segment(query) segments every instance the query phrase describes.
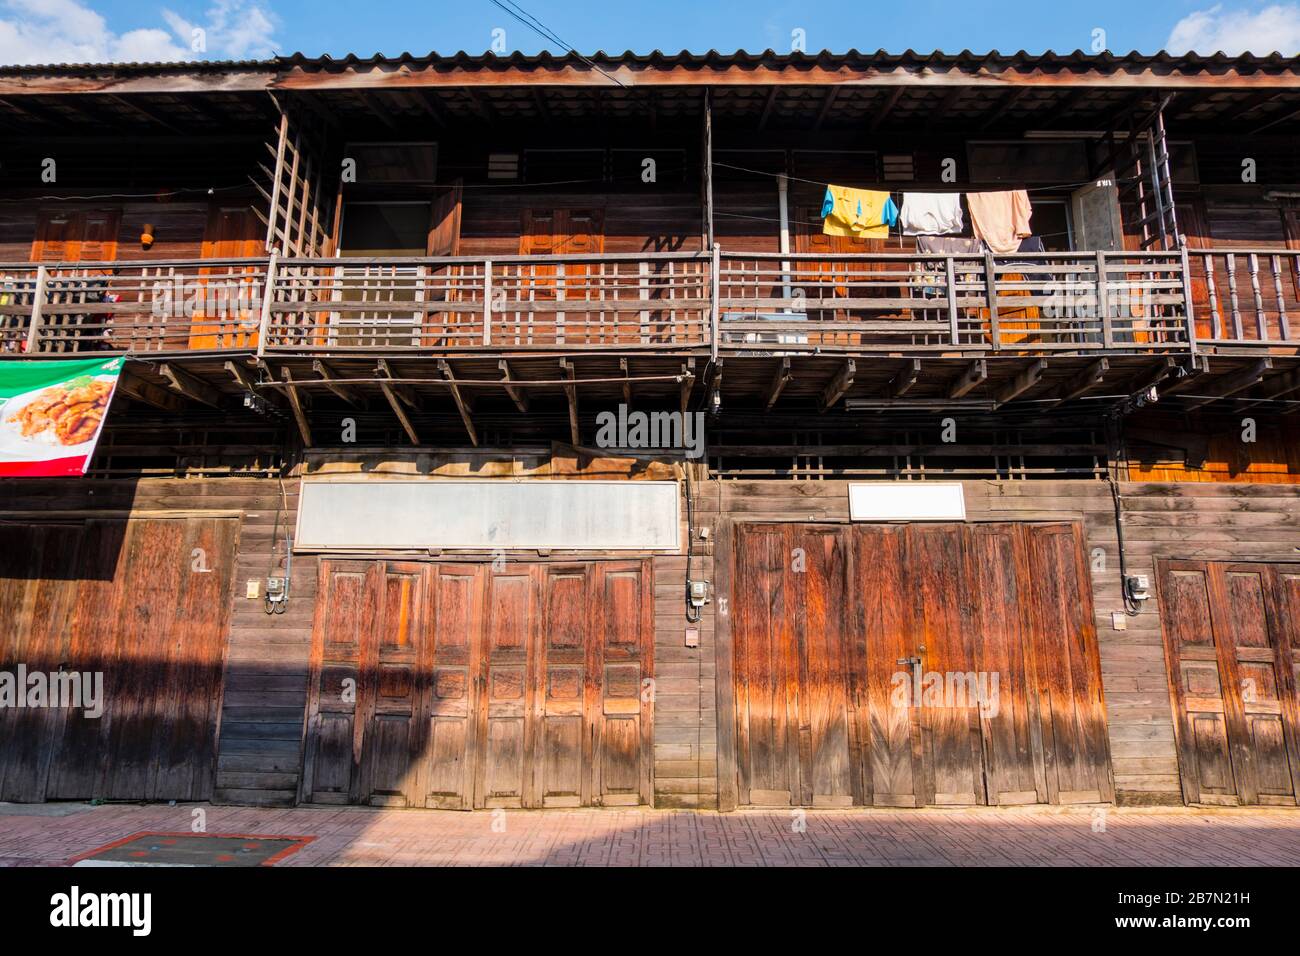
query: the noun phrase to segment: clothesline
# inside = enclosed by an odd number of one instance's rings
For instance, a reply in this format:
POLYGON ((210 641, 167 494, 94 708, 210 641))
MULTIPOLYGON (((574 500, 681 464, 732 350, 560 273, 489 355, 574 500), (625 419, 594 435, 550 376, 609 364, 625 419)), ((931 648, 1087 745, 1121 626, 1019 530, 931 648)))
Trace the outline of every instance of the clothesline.
MULTIPOLYGON (((790 175, 770 172, 718 162, 713 162, 713 166, 722 167, 777 178, 784 175, 788 180, 805 183, 823 188, 828 184, 824 181, 818 181, 790 175)), ((1022 187, 1027 193, 1083 187, 1098 181, 1094 178, 1088 180, 1072 183, 1050 184, 1027 187, 1022 187)), ((953 189, 935 189, 915 190, 933 193, 966 193, 980 191, 967 188, 955 188, 953 189)), ((902 193, 910 190, 901 188, 881 191, 897 192, 902 193)))
MULTIPOLYGON (((714 209, 714 217, 738 218, 777 223, 783 221, 778 218, 726 212, 714 209)), ((1053 238, 1069 236, 1069 230, 1049 233, 1033 233, 1037 238, 1053 238)), ((822 220, 818 217, 814 219, 796 220, 807 224, 820 224, 822 220)), ((890 232, 890 238, 903 236, 902 232, 890 232)))

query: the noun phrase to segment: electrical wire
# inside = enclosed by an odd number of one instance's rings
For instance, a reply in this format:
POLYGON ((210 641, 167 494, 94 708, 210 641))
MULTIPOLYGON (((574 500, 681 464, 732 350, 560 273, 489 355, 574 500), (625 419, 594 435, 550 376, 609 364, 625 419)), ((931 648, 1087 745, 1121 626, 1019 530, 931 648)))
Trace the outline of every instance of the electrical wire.
POLYGON ((551 29, 512 0, 508 0, 509 6, 499 0, 489 0, 498 8, 551 43, 558 45, 622 88, 627 88, 626 84, 598 66, 562 39, 551 29))

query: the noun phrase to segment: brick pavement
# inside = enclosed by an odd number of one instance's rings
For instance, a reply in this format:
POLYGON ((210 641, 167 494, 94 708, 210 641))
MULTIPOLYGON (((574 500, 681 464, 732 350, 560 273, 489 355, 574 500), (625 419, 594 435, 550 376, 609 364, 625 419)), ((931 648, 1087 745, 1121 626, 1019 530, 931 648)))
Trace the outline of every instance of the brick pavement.
POLYGON ((643 809, 450 812, 359 808, 272 809, 200 805, 0 806, 0 865, 59 865, 73 856, 142 831, 189 831, 196 806, 205 811, 208 833, 315 836, 314 842, 278 865, 292 866, 445 865, 653 866, 1156 865, 1300 865, 1300 809, 1109 808, 1026 808, 807 810, 801 832, 792 811, 744 810, 726 815, 708 811, 643 809))

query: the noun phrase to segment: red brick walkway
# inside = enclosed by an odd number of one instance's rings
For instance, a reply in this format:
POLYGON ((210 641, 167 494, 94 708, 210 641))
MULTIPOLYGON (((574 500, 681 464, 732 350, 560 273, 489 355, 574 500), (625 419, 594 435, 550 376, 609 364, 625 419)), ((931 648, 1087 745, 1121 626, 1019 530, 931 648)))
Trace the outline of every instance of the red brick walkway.
MULTIPOLYGON (((725 814, 702 811, 580 810, 454 812, 300 808, 283 810, 203 806, 208 833, 314 836, 316 840, 280 865, 705 865, 709 866, 840 865, 1300 865, 1300 810, 1021 808, 1012 809, 807 811, 801 833, 794 811, 747 811, 725 814)), ((39 808, 0 807, 0 865, 51 865, 141 831, 190 831, 195 806, 108 806, 84 809, 47 805, 39 808)))

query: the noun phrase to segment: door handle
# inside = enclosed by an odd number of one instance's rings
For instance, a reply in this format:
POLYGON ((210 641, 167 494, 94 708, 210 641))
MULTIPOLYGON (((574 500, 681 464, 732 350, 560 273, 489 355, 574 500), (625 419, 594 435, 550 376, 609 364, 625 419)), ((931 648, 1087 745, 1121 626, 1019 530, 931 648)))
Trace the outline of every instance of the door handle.
POLYGON ((897 665, 920 666, 922 663, 922 659, 918 656, 914 657, 910 657, 900 658, 895 661, 897 665))

